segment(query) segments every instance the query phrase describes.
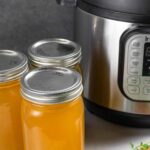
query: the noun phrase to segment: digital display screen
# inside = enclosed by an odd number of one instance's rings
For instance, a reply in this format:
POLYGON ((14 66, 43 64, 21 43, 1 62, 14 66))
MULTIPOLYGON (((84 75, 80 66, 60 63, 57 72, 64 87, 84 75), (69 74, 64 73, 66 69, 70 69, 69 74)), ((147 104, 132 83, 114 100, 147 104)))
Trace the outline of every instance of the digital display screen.
POLYGON ((143 64, 143 76, 150 76, 150 43, 145 43, 144 50, 143 64))

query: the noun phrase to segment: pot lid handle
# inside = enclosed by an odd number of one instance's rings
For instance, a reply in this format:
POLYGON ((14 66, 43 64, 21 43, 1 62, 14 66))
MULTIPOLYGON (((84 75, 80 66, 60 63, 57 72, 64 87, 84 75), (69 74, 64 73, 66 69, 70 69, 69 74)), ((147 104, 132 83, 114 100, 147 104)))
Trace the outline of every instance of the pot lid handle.
POLYGON ((77 4, 77 0, 56 0, 58 4, 59 4, 63 6, 76 6, 77 4))

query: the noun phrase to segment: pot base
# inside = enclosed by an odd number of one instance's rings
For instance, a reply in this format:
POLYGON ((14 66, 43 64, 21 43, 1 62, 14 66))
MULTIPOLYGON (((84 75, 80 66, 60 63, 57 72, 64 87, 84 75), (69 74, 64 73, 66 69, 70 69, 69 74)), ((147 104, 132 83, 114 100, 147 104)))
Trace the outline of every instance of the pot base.
POLYGON ((90 112, 95 114, 96 115, 108 121, 122 125, 131 127, 142 128, 150 128, 150 115, 146 115, 136 114, 127 113, 119 111, 117 111, 103 107, 104 106, 100 106, 86 99, 85 102, 86 107, 90 112))

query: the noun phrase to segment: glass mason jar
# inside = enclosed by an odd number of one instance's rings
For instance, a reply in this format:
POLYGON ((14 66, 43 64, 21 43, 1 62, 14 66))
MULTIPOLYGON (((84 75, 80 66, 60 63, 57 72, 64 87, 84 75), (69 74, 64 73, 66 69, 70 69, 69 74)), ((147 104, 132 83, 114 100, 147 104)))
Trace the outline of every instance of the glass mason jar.
POLYGON ((59 67, 54 68, 46 68, 36 69, 27 74, 22 80, 22 90, 21 90, 23 98, 22 109, 22 119, 24 140, 25 146, 25 150, 84 150, 84 107, 83 100, 81 94, 83 89, 82 85, 81 76, 78 72, 70 69, 59 67))
POLYGON ((21 120, 20 109, 21 111, 21 101, 22 99, 20 93, 20 78, 24 73, 28 71, 28 65, 26 56, 19 52, 17 52, 10 50, 0 50, 0 149, 3 150, 23 150, 23 141, 22 137, 21 120))
POLYGON ((34 43, 28 50, 28 52, 30 63, 31 68, 42 67, 50 66, 61 67, 73 68, 74 69, 81 73, 81 68, 80 64, 81 58, 81 46, 74 42, 69 40, 63 39, 56 38, 52 39, 47 39, 34 43))

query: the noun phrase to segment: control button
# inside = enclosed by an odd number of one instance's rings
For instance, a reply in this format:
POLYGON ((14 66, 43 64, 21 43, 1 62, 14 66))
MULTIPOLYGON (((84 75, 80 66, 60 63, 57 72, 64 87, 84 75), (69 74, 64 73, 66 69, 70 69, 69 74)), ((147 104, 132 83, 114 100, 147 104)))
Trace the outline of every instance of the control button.
POLYGON ((143 84, 146 85, 150 85, 150 78, 144 78, 143 80, 143 84))
POLYGON ((133 67, 138 67, 140 65, 140 61, 138 60, 131 59, 130 62, 130 66, 133 67))
POLYGON ((128 92, 131 94, 139 94, 140 90, 139 87, 135 86, 128 86, 128 92))
POLYGON ((136 58, 140 56, 141 56, 141 52, 138 50, 132 50, 131 53, 131 57, 136 57, 136 58))
POLYGON ((132 47, 136 48, 140 48, 141 44, 139 40, 133 40, 132 43, 132 47))
POLYGON ((150 87, 144 87, 143 91, 145 95, 150 95, 150 87))
POLYGON ((140 75, 141 73, 140 69, 131 67, 129 69, 129 74, 132 75, 140 75))
POLYGON ((137 77, 128 77, 128 84, 131 85, 139 85, 140 83, 140 79, 137 77))

